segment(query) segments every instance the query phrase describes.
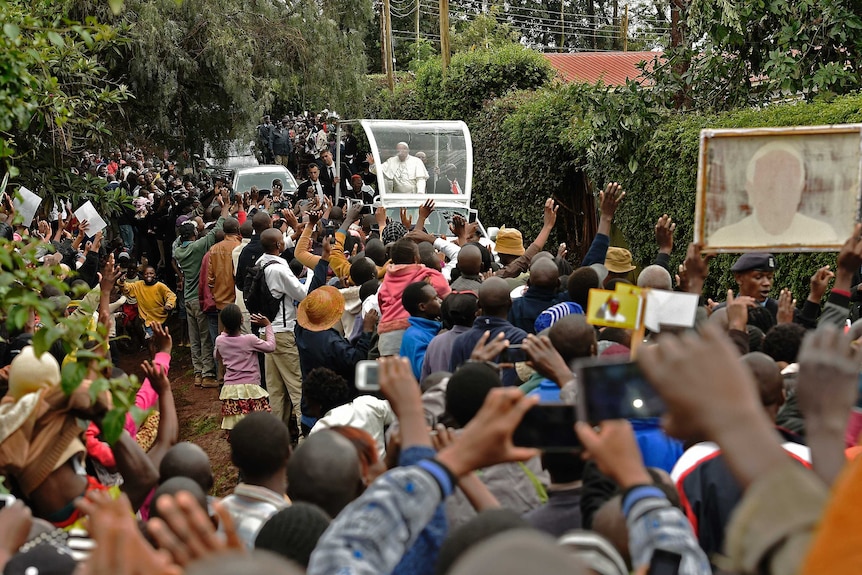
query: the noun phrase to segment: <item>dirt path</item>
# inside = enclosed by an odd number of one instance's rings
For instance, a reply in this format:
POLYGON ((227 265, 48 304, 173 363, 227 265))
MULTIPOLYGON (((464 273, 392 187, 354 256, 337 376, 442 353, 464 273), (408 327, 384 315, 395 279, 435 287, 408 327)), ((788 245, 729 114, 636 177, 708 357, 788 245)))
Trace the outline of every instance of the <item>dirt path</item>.
MULTIPOLYGON (((190 348, 173 346, 170 376, 180 425, 179 440, 196 443, 208 453, 213 469, 215 482, 212 495, 223 496, 231 492, 237 481, 238 472, 231 462, 229 445, 220 427, 221 421, 221 404, 218 398, 219 390, 198 388, 194 387, 194 375, 190 355, 190 348)), ((149 357, 148 353, 142 351, 120 359, 120 367, 129 373, 142 377, 140 366, 141 362, 149 357)))

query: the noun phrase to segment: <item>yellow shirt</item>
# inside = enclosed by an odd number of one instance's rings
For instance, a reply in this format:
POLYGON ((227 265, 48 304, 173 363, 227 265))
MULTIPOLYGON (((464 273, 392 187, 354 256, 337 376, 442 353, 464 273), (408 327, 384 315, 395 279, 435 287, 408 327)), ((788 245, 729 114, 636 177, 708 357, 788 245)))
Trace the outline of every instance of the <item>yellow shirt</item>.
POLYGON ((154 323, 164 323, 167 319, 169 312, 164 309, 166 305, 173 309, 176 305, 176 296, 163 282, 158 282, 151 286, 142 281, 124 285, 123 290, 125 294, 136 298, 138 305, 138 310, 147 327, 154 323))

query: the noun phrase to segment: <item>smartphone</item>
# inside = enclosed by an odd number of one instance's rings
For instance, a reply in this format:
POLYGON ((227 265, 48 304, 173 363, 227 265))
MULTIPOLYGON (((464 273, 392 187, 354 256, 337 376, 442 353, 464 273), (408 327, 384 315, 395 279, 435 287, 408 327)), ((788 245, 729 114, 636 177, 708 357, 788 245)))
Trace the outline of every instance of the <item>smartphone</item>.
POLYGON ((578 384, 578 418, 597 426, 601 421, 615 419, 639 419, 660 417, 666 410, 664 402, 643 375, 635 362, 610 362, 606 360, 587 359, 576 362, 575 367, 578 384))
POLYGON ((499 356, 499 363, 518 363, 527 361, 526 353, 523 350, 521 344, 510 344, 507 349, 504 349, 499 356))
POLYGON ((653 553, 647 575, 678 575, 682 558, 681 555, 673 552, 662 549, 655 549, 653 553))
POLYGON ((468 223, 475 223, 478 219, 478 210, 474 209, 469 209, 468 212, 468 223))
POLYGON ((16 499, 13 495, 9 494, 0 494, 0 509, 2 509, 13 504, 16 499))
POLYGON ((540 404, 531 408, 525 415, 513 434, 513 441, 516 446, 538 448, 544 451, 570 452, 581 449, 581 445, 574 428, 576 420, 576 409, 574 405, 558 404, 540 404))
POLYGON ((376 360, 363 360, 356 363, 355 374, 355 386, 358 391, 369 392, 375 392, 380 390, 378 375, 378 369, 379 365, 376 360))

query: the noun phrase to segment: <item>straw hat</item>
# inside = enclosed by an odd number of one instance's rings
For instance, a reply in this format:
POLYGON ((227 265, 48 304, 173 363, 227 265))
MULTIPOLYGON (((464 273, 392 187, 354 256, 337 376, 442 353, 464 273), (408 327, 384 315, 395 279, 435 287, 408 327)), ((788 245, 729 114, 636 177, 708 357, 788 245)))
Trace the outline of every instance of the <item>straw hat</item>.
POLYGON ((297 320, 300 326, 310 331, 318 332, 332 328, 341 318, 345 308, 345 299, 337 288, 330 286, 322 286, 309 293, 299 306, 297 310, 297 320))

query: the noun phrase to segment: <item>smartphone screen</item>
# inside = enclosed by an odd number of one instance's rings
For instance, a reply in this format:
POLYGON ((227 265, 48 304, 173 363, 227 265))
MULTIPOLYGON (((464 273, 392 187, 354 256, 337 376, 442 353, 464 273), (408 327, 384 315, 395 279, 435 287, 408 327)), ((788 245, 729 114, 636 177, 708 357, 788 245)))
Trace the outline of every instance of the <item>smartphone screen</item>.
POLYGON ((470 209, 469 211, 468 209, 468 223, 475 223, 478 219, 478 211, 474 209, 470 209))
POLYGON ((661 549, 656 549, 653 553, 647 575, 678 575, 682 557, 680 554, 675 553, 661 549))
POLYGON ((642 374, 636 363, 611 363, 588 360, 578 364, 579 400, 580 418, 595 426, 604 420, 617 419, 638 419, 659 417, 666 411, 665 404, 642 374))
POLYGON ((527 361, 526 353, 523 350, 521 344, 510 344, 507 349, 504 349, 499 356, 499 363, 518 363, 527 361))
POLYGON ((569 452, 580 449, 580 442, 575 432, 576 412, 575 406, 560 404, 539 404, 530 409, 525 415, 513 435, 513 441, 516 446, 538 448, 544 451, 554 451, 569 452))
POLYGON ((378 375, 378 362, 374 360, 363 360, 356 363, 355 374, 355 386, 358 391, 374 392, 380 390, 378 375))

